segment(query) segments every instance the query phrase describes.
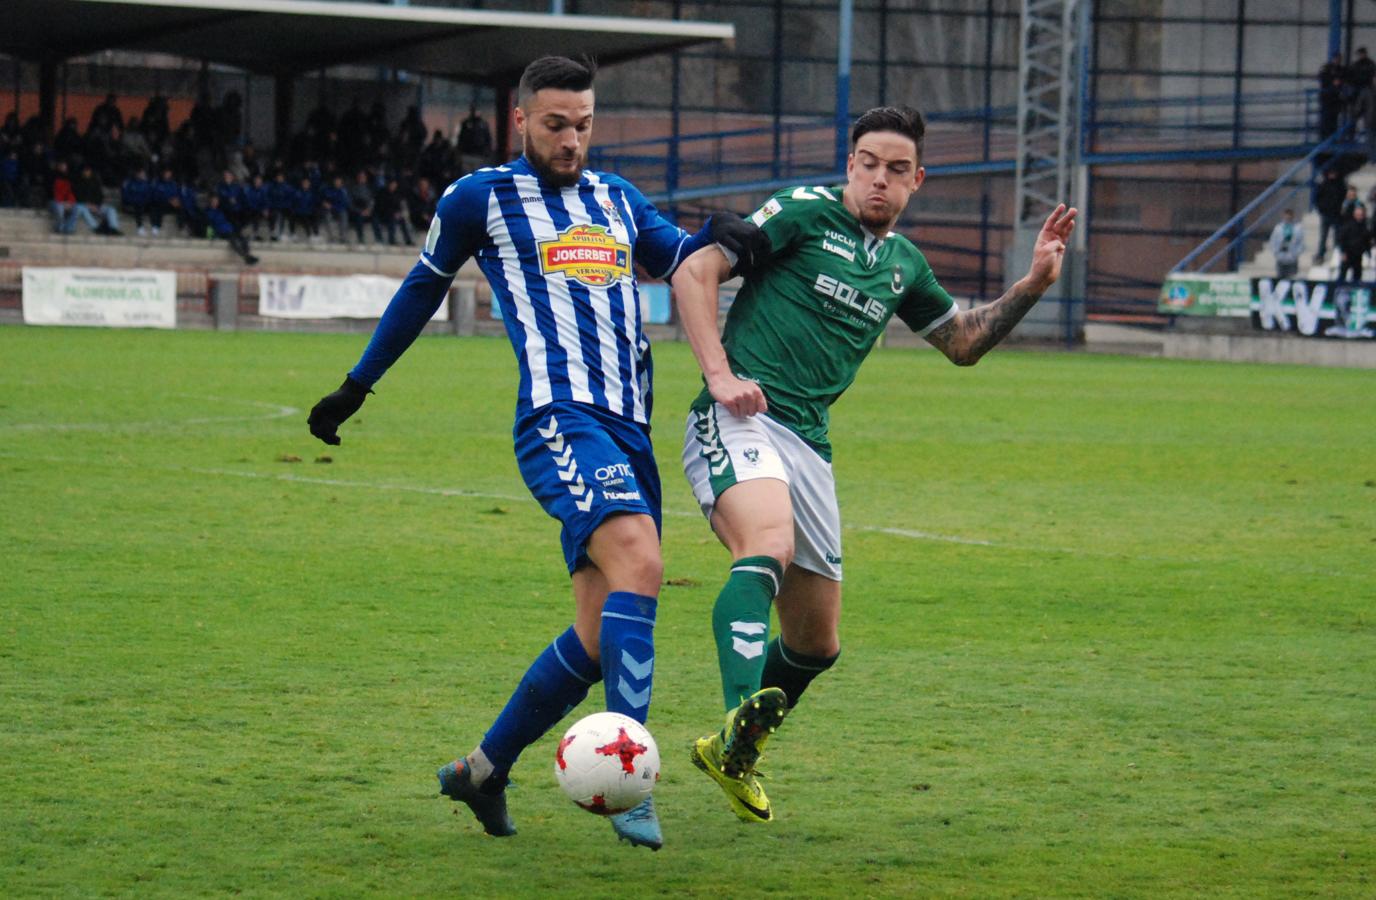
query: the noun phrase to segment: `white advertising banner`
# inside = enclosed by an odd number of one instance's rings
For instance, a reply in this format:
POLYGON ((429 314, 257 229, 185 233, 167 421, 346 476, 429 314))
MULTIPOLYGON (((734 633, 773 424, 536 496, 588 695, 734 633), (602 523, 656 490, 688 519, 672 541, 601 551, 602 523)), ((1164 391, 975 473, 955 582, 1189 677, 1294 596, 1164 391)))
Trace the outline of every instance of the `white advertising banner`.
POLYGON ((33 325, 176 328, 176 273, 171 271, 76 268, 42 268, 25 266, 23 270, 22 305, 24 322, 33 325))
MULTIPOLYGON (((369 275, 327 276, 259 274, 259 314, 266 317, 313 319, 342 318, 378 319, 402 283, 401 279, 369 275)), ((449 315, 447 303, 442 303, 431 321, 447 321, 449 315)))

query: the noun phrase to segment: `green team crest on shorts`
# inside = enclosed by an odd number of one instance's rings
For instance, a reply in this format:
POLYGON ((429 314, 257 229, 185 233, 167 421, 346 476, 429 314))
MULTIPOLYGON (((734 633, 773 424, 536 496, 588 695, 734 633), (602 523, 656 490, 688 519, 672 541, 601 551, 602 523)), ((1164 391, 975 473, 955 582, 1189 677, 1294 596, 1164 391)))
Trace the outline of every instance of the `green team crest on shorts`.
MULTIPOLYGON (((880 237, 870 234, 841 202, 841 188, 801 187, 778 192, 749 218, 771 238, 772 254, 746 281, 729 312, 722 340, 735 373, 759 382, 767 397, 770 416, 793 430, 829 460, 828 408, 855 379, 858 368, 895 313, 913 330, 924 334, 954 315, 955 303, 937 281, 922 253, 904 236, 893 233, 880 237)), ((701 410, 712 402, 704 389, 692 407, 701 410)))

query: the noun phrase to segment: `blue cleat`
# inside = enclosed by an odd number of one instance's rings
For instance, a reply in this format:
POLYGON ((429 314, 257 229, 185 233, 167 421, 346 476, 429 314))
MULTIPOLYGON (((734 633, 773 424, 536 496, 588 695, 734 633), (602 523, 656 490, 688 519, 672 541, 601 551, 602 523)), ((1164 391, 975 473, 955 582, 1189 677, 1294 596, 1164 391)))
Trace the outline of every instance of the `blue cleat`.
POLYGON ((628 811, 609 817, 612 825, 619 839, 628 841, 634 846, 645 846, 657 852, 663 845, 662 834, 654 806, 652 797, 647 797, 644 801, 628 811))
POLYGON ((516 829, 507 811, 504 780, 495 793, 473 784, 469 767, 462 758, 440 768, 437 773, 441 794, 467 804, 488 835, 503 837, 515 835, 516 829))

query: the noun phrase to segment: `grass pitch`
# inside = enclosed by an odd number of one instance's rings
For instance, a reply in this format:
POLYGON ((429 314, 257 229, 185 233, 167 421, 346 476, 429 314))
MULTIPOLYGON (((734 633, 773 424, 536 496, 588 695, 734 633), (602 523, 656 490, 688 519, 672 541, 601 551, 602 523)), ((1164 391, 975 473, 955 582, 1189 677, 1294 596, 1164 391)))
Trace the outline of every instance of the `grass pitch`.
POLYGON ((677 463, 684 410, 698 383, 687 345, 658 345, 656 427, 667 509, 653 728, 666 766, 657 796, 668 844, 658 855, 616 844, 608 825, 568 804, 552 779, 553 734, 531 749, 516 768, 511 804, 520 835, 494 841, 436 791, 433 769, 473 745, 532 658, 572 614, 554 525, 525 493, 510 452, 515 368, 504 340, 421 339, 330 449, 308 437, 304 410, 337 383, 363 347, 360 336, 130 332, 2 327, 0 341, 0 889, 6 896, 540 896, 1373 897, 1376 887, 1376 406, 1367 372, 998 352, 966 371, 929 352, 880 350, 833 413, 847 571, 842 660, 813 687, 765 757, 779 820, 769 826, 739 825, 714 787, 687 763, 687 745, 721 715, 708 614, 729 561, 697 514, 677 463))

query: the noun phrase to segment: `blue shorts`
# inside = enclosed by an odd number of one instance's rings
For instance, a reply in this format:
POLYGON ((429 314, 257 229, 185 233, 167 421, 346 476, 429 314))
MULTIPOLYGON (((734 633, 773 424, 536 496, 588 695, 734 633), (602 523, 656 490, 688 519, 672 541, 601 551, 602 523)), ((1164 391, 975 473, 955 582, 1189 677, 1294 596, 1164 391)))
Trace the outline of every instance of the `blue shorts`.
POLYGON ((517 419, 513 432, 517 463, 526 485, 546 512, 561 523, 561 545, 570 574, 590 562, 585 547, 594 530, 612 514, 626 513, 651 515, 658 532, 661 527, 661 486, 647 426, 620 417, 589 404, 558 401, 517 419))

